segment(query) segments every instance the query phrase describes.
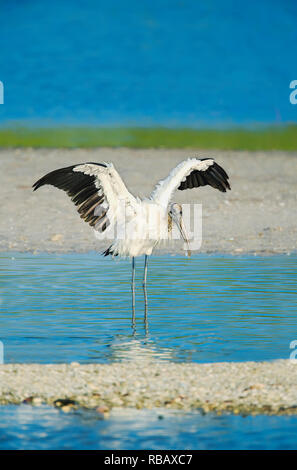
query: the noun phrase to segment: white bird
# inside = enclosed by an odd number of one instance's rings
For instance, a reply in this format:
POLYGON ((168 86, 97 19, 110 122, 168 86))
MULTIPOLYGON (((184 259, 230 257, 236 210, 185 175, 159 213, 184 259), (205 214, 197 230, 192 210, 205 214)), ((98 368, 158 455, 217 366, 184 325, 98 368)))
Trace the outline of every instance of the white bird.
POLYGON ((134 286, 135 272, 135 257, 145 254, 145 262, 143 283, 146 285, 148 257, 159 242, 170 239, 172 232, 172 222, 176 224, 184 240, 188 244, 188 239, 183 221, 181 204, 171 203, 171 199, 175 190, 184 190, 209 185, 223 192, 230 188, 227 172, 211 158, 198 159, 192 158, 184 161, 177 165, 166 178, 158 183, 149 197, 142 200, 130 193, 112 163, 83 163, 55 170, 47 174, 36 182, 33 186, 34 190, 46 184, 52 185, 63 190, 69 195, 76 206, 82 219, 92 227, 99 238, 113 239, 112 243, 103 253, 104 255, 121 256, 127 256, 132 258, 132 286, 134 286))

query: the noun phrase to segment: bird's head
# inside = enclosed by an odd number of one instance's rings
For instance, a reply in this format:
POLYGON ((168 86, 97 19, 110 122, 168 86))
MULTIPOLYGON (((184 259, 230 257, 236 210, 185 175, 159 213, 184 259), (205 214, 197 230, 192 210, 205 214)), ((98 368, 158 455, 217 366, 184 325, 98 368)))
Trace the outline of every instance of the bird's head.
POLYGON ((183 239, 187 245, 187 251, 188 257, 189 255, 190 257, 191 253, 189 246, 189 240, 186 229, 184 224, 182 210, 182 206, 177 203, 173 203, 169 205, 168 215, 169 223, 169 231, 173 230, 172 229, 172 221, 176 224, 183 239))

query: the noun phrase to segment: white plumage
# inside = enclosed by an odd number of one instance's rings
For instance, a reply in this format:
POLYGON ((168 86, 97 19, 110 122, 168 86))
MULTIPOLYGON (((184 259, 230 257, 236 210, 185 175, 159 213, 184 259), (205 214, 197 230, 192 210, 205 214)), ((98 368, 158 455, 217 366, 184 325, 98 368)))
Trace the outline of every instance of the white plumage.
POLYGON ((162 241, 170 239, 172 223, 177 225, 183 237, 187 242, 186 230, 183 223, 181 206, 170 202, 176 189, 182 190, 196 188, 200 186, 209 185, 224 192, 230 188, 226 172, 211 158, 200 159, 192 158, 182 162, 174 168, 166 178, 158 183, 149 197, 142 200, 130 193, 112 163, 84 163, 53 171, 42 178, 33 185, 34 190, 46 184, 50 184, 67 192, 77 207, 81 217, 94 229, 97 237, 101 239, 113 239, 112 243, 104 250, 104 255, 125 256, 132 257, 134 270, 134 257, 145 254, 145 281, 146 279, 147 257, 151 254, 156 245, 162 241))

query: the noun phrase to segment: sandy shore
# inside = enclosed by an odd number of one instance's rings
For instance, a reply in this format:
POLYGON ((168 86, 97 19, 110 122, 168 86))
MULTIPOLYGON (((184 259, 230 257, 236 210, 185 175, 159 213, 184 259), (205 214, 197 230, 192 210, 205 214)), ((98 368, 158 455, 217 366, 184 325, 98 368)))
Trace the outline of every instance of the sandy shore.
POLYGON ((297 414, 297 365, 285 359, 271 362, 218 363, 208 364, 173 363, 167 362, 134 362, 118 363, 108 365, 100 364, 79 365, 78 363, 68 364, 12 364, 0 365, 0 404, 14 403, 18 404, 23 402, 38 405, 45 403, 61 407, 65 412, 74 407, 84 407, 97 409, 105 414, 113 407, 147 408, 164 407, 188 410, 193 409, 200 409, 206 412, 232 412, 236 414, 297 414))
POLYGON ((297 246, 296 207, 297 194, 296 190, 297 154, 282 152, 236 152, 151 149, 141 150, 133 150, 124 148, 110 149, 101 148, 68 150, 56 149, 4 149, 0 150, 1 168, 1 183, 0 187, 1 207, 0 251, 85 251, 102 249, 89 226, 81 221, 71 201, 63 192, 51 187, 46 187, 33 194, 31 189, 32 183, 51 170, 68 165, 86 161, 112 161, 122 176, 128 187, 133 194, 144 196, 148 195, 158 180, 166 176, 177 163, 190 156, 212 156, 226 169, 230 176, 232 191, 224 194, 208 187, 176 193, 175 200, 181 202, 201 202, 203 206, 203 243, 200 251, 205 252, 240 253, 284 253, 296 251, 297 246))

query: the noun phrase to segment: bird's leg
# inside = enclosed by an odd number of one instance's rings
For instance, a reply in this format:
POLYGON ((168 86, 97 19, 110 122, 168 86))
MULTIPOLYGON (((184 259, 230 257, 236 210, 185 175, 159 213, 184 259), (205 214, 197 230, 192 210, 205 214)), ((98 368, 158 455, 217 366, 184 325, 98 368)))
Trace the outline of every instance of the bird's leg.
POLYGON ((132 279, 131 283, 132 295, 132 328, 136 327, 135 326, 135 259, 136 258, 132 257, 132 279))
POLYGON ((144 323, 146 335, 148 332, 148 308, 147 293, 146 284, 143 285, 144 297, 144 301, 145 305, 144 312, 144 323))
POLYGON ((132 279, 131 283, 132 289, 133 290, 135 286, 135 259, 136 258, 132 257, 132 279))
POLYGON ((143 287, 146 286, 147 277, 147 273, 148 259, 148 255, 145 255, 145 263, 144 270, 143 283, 143 287))
POLYGON ((148 306, 147 295, 147 290, 146 286, 147 276, 148 255, 145 255, 145 260, 144 273, 143 282, 144 300, 145 306, 144 321, 146 329, 147 331, 147 324, 148 326, 147 317, 148 306))

